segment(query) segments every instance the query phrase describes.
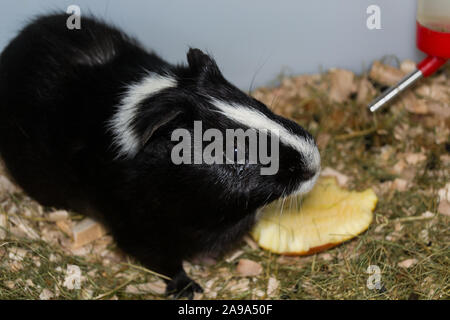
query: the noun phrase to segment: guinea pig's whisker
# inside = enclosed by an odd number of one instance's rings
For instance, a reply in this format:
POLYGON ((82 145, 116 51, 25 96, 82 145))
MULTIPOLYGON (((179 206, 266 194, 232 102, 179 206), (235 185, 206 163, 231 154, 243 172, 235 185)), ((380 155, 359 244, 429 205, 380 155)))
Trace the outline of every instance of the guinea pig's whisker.
POLYGON ((298 196, 293 197, 295 198, 295 206, 296 210, 300 210, 301 203, 301 199, 299 202, 298 196), (299 205, 300 203, 300 207, 299 205))
POLYGON ((267 58, 257 69, 253 75, 250 85, 248 95, 251 95, 251 92, 253 88, 253 85, 257 75, 265 65, 269 59, 267 58))
POLYGON ((273 98, 269 106, 270 111, 271 110, 274 110, 276 107, 277 106, 276 103, 278 103, 277 97, 278 99, 278 94, 276 94, 273 98))
POLYGON ((285 187, 282 193, 282 198, 280 212, 278 216, 278 227, 279 231, 278 234, 280 241, 281 239, 281 216, 282 216, 285 203, 287 197, 286 194, 286 189, 285 187))
POLYGON ((264 202, 263 206, 261 207, 260 211, 263 212, 266 207, 271 203, 267 201, 270 199, 271 195, 272 197, 273 192, 270 192, 268 196, 264 202))
POLYGON ((303 198, 299 198, 301 199, 298 199, 298 211, 301 215, 302 211, 303 198))
POLYGON ((292 203, 294 200, 295 199, 291 199, 294 197, 289 197, 289 211, 292 210, 292 203))
POLYGON ((282 202, 282 195, 277 201, 277 209, 278 211, 281 210, 282 202))

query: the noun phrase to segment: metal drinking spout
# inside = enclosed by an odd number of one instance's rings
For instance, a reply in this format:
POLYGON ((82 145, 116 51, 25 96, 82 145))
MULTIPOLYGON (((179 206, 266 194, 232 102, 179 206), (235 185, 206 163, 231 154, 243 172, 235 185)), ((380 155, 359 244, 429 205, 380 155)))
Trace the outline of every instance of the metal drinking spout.
POLYGON ((444 64, 448 59, 433 56, 429 56, 417 65, 417 69, 403 78, 399 83, 383 92, 382 95, 377 98, 369 104, 369 108, 371 112, 374 112, 391 101, 396 97, 402 92, 411 86, 423 77, 426 77, 432 74, 444 64))
POLYGON ((422 70, 416 70, 404 77, 399 83, 383 92, 380 96, 370 103, 369 106, 370 111, 374 112, 392 100, 405 90, 415 83, 423 77, 422 70))

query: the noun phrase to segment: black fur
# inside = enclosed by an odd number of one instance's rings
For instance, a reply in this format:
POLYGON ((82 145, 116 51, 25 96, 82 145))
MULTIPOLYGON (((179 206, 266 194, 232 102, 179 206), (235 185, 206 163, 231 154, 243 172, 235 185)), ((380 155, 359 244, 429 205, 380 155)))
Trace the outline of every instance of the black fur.
POLYGON ((289 148, 280 146, 280 172, 274 176, 260 176, 260 165, 174 165, 171 161, 171 132, 176 128, 185 128, 192 131, 194 120, 203 120, 203 129, 216 128, 224 132, 226 128, 242 127, 218 113, 206 98, 210 96, 227 101, 240 103, 257 109, 296 133, 310 138, 309 134, 296 124, 273 114, 266 106, 243 93, 225 80, 213 59, 195 48, 188 51, 188 66, 171 66, 156 55, 143 49, 137 42, 116 29, 92 18, 82 18, 82 30, 67 30, 66 24, 67 15, 51 15, 38 18, 22 30, 18 36, 7 46, 0 57, 0 152, 11 175, 26 192, 44 205, 65 208, 96 217, 108 226, 120 247, 148 267, 172 278, 167 291, 189 296, 202 289, 186 275, 182 267, 182 260, 202 252, 219 252, 243 236, 253 224, 257 208, 291 191, 313 174, 306 169, 305 159, 289 148), (141 103, 133 128, 141 140, 139 152, 133 157, 118 157, 109 123, 128 85, 141 79, 149 72, 171 75, 177 79, 178 87, 166 89, 141 103))

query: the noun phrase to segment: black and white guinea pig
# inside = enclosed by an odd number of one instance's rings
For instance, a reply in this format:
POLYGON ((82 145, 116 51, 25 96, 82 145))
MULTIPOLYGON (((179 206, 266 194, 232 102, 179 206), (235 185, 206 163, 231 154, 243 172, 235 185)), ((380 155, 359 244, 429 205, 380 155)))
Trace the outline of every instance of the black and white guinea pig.
POLYGON ((257 209, 280 197, 310 191, 320 171, 320 156, 313 137, 296 123, 272 113, 264 104, 247 95, 226 80, 211 57, 197 49, 190 49, 187 55, 187 65, 171 65, 117 29, 94 18, 82 18, 82 29, 69 30, 66 26, 67 14, 41 16, 29 24, 9 44, 0 55, 0 152, 10 174, 27 193, 43 205, 67 209, 92 216, 102 221, 111 231, 119 247, 149 268, 169 277, 167 292, 190 297, 202 288, 186 275, 181 261, 201 253, 220 252, 247 233, 255 222, 257 209), (194 121, 201 121, 203 130, 214 128, 223 132, 227 129, 276 129, 279 136, 279 171, 273 175, 261 175, 261 164, 175 164, 171 158, 171 150, 175 144, 170 135, 178 127, 193 132, 194 121))

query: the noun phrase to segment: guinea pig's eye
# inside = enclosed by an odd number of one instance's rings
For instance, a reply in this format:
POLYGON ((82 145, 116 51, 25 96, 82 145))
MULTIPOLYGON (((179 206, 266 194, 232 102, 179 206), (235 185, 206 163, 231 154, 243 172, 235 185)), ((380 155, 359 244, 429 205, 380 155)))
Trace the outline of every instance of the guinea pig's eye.
POLYGON ((234 161, 238 164, 245 164, 247 159, 246 158, 246 152, 244 148, 239 149, 241 148, 239 146, 235 146, 234 151, 234 161))

